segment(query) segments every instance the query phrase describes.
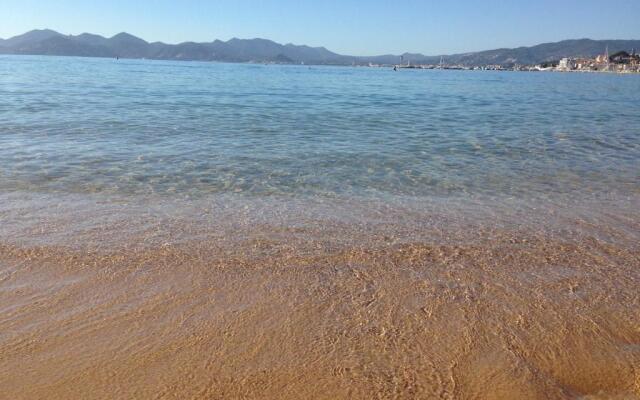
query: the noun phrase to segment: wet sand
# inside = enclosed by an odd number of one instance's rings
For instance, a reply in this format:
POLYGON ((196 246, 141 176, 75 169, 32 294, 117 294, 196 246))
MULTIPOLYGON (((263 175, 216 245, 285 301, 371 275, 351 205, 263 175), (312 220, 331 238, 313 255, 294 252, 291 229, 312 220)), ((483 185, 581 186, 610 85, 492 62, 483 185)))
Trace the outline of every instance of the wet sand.
POLYGON ((637 240, 640 221, 635 215, 636 199, 612 210, 590 206, 557 209, 523 208, 511 214, 490 203, 474 208, 445 205, 446 213, 435 206, 425 210, 366 205, 359 209, 327 206, 302 207, 258 206, 223 200, 215 206, 110 202, 50 196, 12 195, 2 197, 0 241, 0 396, 5 399, 237 399, 431 399, 636 399, 640 397, 640 252, 637 240))

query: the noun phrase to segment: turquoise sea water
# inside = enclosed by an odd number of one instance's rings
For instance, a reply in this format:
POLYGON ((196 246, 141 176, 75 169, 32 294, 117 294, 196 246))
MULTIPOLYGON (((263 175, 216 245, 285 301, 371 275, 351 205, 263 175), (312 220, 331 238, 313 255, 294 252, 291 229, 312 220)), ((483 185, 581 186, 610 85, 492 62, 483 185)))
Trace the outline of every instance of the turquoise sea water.
POLYGON ((0 61, 0 191, 15 191, 186 196, 235 193, 251 196, 290 195, 296 196, 427 197, 491 195, 521 198, 608 194, 637 195, 640 190, 640 76, 577 74, 407 70, 393 73, 390 69, 254 65, 45 57, 1 56, 0 61))

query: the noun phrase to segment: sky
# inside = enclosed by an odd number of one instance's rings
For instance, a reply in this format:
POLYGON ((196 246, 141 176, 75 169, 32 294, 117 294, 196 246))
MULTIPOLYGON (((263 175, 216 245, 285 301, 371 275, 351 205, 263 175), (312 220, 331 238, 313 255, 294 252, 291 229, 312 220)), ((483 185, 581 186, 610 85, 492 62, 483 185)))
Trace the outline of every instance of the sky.
POLYGON ((417 52, 429 55, 449 54, 506 47, 528 46, 546 42, 580 38, 605 39, 640 39, 640 0, 451 0, 441 1, 419 0, 128 0, 0 0, 0 38, 7 38, 34 29, 50 28, 65 34, 94 33, 109 37, 124 30, 148 41, 172 43, 187 41, 209 42, 215 39, 226 40, 233 38, 267 38, 278 42, 323 46, 341 54, 356 55, 374 55, 409 52, 417 52))

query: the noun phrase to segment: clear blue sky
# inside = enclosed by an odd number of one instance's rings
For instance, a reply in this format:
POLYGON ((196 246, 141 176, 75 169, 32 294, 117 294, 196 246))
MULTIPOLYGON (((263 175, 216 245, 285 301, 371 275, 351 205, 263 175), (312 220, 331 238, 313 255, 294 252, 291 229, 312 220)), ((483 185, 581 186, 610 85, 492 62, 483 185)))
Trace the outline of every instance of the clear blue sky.
POLYGON ((324 46, 339 53, 355 55, 370 55, 387 53, 418 52, 432 55, 481 50, 499 47, 514 47, 570 38, 618 39, 640 39, 640 0, 448 0, 444 1, 416 0, 182 0, 0 0, 0 38, 7 38, 35 28, 49 28, 68 34, 88 32, 109 36, 125 30, 146 40, 173 43, 190 40, 199 41, 226 40, 233 37, 246 38, 262 37, 280 42, 324 46))

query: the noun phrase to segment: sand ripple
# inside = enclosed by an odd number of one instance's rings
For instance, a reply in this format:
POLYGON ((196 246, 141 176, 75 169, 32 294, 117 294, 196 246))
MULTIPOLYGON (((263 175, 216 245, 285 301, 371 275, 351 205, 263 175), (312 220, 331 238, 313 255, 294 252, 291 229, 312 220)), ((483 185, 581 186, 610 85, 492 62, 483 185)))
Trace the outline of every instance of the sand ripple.
MULTIPOLYGON (((98 231, 88 230, 49 242, 27 243, 26 237, 3 237, 0 253, 0 399, 105 399, 124 398, 263 399, 364 399, 387 398, 498 399, 640 398, 640 250, 630 241, 598 239, 592 235, 565 236, 528 229, 487 228, 477 239, 450 231, 449 242, 406 234, 394 239, 392 230, 357 224, 321 228, 257 225, 248 233, 236 219, 241 238, 212 231, 173 242, 134 240, 145 229, 127 229, 128 244, 113 245, 113 231, 125 232, 121 225, 98 231), (91 247, 103 236, 109 245, 91 247), (78 244, 74 238, 94 238, 78 244)), ((70 233, 59 220, 55 228, 70 233)), ((185 230, 175 219, 172 229, 185 230)))

